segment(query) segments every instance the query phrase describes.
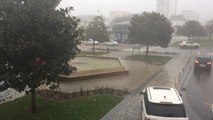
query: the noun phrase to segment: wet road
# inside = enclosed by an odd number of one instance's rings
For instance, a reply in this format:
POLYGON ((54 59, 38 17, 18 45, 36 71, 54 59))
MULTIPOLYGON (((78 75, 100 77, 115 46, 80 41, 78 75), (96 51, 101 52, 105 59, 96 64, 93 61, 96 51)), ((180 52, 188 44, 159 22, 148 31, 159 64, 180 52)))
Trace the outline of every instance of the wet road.
POLYGON ((210 108, 212 103, 213 105, 213 71, 210 73, 209 73, 205 71, 200 71, 202 72, 195 72, 197 73, 191 72, 191 77, 189 80, 188 86, 186 90, 186 98, 191 107, 198 116, 203 120, 209 120, 211 119, 211 115, 210 108))
MULTIPOLYGON (((185 92, 186 92, 186 98, 190 106, 199 117, 203 120, 211 120, 212 114, 210 111, 211 104, 213 104, 213 70, 210 72, 206 71, 202 71, 194 72, 192 68, 191 70, 188 79, 187 78, 188 85, 185 92)), ((212 50, 206 49, 201 50, 204 51, 213 53, 212 50)))

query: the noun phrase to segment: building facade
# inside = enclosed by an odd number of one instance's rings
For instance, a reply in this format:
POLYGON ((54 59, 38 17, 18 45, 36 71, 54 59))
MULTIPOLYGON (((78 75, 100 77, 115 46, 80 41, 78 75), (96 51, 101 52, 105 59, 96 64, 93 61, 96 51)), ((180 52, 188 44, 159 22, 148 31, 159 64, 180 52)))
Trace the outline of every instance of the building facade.
POLYGON ((129 30, 130 23, 129 21, 125 21, 125 22, 116 23, 112 24, 112 26, 110 27, 108 31, 110 36, 110 39, 114 40, 120 43, 126 43, 128 42, 128 38, 129 30))
POLYGON ((199 21, 199 14, 196 12, 192 10, 185 10, 187 11, 182 11, 182 14, 187 21, 199 21))
POLYGON ((156 9, 157 12, 164 15, 165 17, 169 18, 173 15, 176 15, 177 7, 177 0, 157 0, 157 4, 156 9))
POLYGON ((183 15, 174 15, 170 17, 171 22, 173 27, 178 26, 183 26, 185 24, 186 20, 183 15))

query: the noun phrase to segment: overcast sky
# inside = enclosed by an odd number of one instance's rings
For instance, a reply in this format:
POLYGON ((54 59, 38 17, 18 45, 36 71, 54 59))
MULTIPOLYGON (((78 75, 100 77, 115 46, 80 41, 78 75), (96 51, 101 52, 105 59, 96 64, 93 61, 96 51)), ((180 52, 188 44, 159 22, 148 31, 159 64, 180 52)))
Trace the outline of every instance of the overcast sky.
MULTIPOLYGON (((73 15, 96 15, 98 14, 97 10, 99 10, 101 14, 102 14, 107 17, 109 16, 110 11, 116 10, 120 10, 129 12, 134 13, 141 13, 145 11, 155 11, 156 9, 156 0, 62 0, 61 4, 59 5, 62 7, 70 6, 74 7, 73 15)), ((212 19, 213 19, 213 0, 176 0, 178 1, 177 8, 178 13, 179 13, 184 10, 193 10, 199 13, 200 21, 204 22, 205 21, 212 19)))

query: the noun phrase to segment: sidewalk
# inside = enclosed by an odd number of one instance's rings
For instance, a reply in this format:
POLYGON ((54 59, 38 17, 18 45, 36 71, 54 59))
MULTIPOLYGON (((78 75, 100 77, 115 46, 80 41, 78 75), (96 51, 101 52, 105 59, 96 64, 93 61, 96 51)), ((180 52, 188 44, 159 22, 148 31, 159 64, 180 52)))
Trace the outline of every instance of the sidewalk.
MULTIPOLYGON (((125 99, 110 111, 103 117, 102 116, 102 120, 137 120, 141 119, 141 95, 138 93, 142 90, 147 86, 151 86, 156 85, 168 86, 173 87, 177 85, 177 77, 178 78, 180 78, 180 74, 184 69, 188 63, 191 55, 190 55, 189 51, 188 53, 181 54, 174 56, 174 58, 167 63, 167 64, 160 68, 153 74, 147 79, 145 83, 136 89, 129 95, 125 97, 125 99)), ((181 81, 178 82, 180 84, 183 82, 181 81)))

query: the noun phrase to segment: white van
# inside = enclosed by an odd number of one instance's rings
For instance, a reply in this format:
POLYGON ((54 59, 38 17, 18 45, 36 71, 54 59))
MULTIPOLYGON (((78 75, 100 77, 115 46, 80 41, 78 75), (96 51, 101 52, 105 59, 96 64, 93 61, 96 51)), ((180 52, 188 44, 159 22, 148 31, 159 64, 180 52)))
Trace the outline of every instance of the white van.
POLYGON ((183 102, 178 92, 174 88, 158 86, 153 86, 155 87, 148 87, 142 91, 143 96, 142 94, 142 120, 188 120, 188 119, 183 102))

